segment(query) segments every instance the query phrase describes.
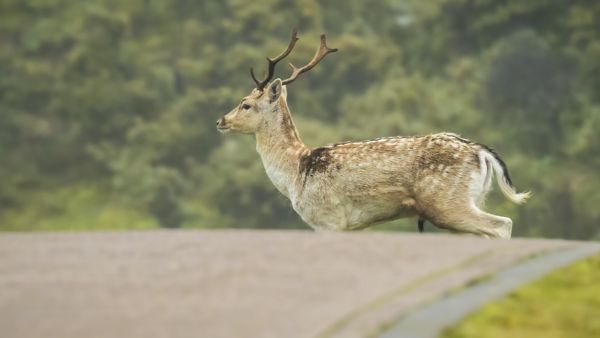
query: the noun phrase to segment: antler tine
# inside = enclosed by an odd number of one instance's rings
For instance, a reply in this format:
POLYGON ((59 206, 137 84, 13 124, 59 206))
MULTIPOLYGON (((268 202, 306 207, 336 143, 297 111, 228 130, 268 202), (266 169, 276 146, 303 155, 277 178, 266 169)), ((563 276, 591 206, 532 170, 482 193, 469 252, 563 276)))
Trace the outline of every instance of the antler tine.
POLYGON ((296 68, 291 62, 289 65, 292 69, 292 73, 290 77, 286 79, 281 82, 285 85, 289 84, 295 80, 299 75, 306 72, 310 70, 320 62, 327 54, 332 53, 339 50, 336 48, 329 48, 326 44, 326 35, 321 33, 320 41, 320 45, 318 49, 313 57, 309 63, 304 66, 300 68, 296 68))
POLYGON ((296 42, 300 39, 297 36, 297 29, 293 28, 292 34, 290 42, 286 50, 284 51, 278 56, 272 59, 268 57, 266 58, 268 62, 268 72, 265 78, 261 81, 257 80, 254 73, 253 68, 250 69, 251 76, 253 80, 256 84, 256 88, 262 91, 264 88, 272 78, 274 74, 276 64, 283 59, 288 56, 295 46, 296 42))

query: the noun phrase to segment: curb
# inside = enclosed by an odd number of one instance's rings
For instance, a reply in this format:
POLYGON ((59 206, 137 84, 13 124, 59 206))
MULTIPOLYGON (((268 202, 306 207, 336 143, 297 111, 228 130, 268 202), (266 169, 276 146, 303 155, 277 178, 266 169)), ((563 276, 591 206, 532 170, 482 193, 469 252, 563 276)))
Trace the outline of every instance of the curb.
POLYGON ((600 251, 600 244, 587 244, 574 248, 557 251, 542 255, 508 268, 496 274, 489 280, 471 287, 416 310, 398 319, 389 329, 377 336, 379 338, 435 338, 446 328, 451 326, 459 321, 467 315, 477 310, 486 303, 501 298, 514 289, 524 284, 575 261, 588 257, 600 251))

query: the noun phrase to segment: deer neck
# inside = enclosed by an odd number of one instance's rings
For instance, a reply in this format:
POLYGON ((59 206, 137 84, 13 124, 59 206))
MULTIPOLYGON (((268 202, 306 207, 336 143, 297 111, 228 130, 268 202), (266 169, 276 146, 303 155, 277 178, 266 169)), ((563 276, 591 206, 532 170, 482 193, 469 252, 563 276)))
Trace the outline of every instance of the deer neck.
POLYGON ((276 119, 268 122, 262 130, 256 133, 257 147, 257 151, 260 155, 267 174, 270 179, 277 189, 288 198, 291 190, 298 172, 298 165, 301 156, 309 150, 301 140, 297 131, 286 103, 282 99, 277 106, 276 119))

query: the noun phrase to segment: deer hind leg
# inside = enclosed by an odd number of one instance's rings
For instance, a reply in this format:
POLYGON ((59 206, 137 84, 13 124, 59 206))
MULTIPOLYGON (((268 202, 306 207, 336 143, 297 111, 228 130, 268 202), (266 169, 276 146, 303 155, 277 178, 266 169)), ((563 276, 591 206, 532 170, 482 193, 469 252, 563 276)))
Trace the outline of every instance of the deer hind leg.
POLYGON ((469 214, 467 214, 463 222, 465 222, 458 226, 461 228, 472 228, 477 232, 487 237, 494 238, 510 239, 512 232, 512 221, 510 218, 494 215, 486 212, 473 205, 469 214))
POLYGON ((451 231, 451 232, 468 233, 489 238, 502 238, 507 239, 511 238, 512 226, 512 222, 509 218, 498 216, 484 212, 472 203, 464 208, 457 208, 446 210, 436 210, 436 212, 428 217, 431 222, 437 226, 451 231))
POLYGON ((491 188, 491 170, 485 161, 481 159, 480 171, 473 171, 470 176, 471 180, 467 186, 449 182, 449 189, 434 194, 426 190, 419 201, 417 208, 427 219, 437 226, 455 232, 469 233, 489 238, 510 238, 512 231, 512 221, 508 218, 490 214, 480 209, 485 200, 485 196, 491 188))
POLYGON ((481 235, 485 237, 510 239, 512 232, 512 221, 510 218, 494 215, 486 212, 481 209, 485 201, 485 197, 491 188, 492 174, 491 164, 486 163, 482 157, 480 165, 481 171, 478 175, 472 175, 473 180, 470 186, 468 200, 462 214, 455 214, 453 227, 457 230, 481 235))

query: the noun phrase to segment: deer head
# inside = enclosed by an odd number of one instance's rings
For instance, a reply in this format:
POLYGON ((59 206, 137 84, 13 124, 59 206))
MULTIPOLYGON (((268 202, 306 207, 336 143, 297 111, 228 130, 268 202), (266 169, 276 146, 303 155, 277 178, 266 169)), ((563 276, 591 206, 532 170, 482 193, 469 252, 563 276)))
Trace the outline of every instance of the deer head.
POLYGON ((258 132, 276 120, 276 115, 282 103, 287 108, 287 95, 286 86, 296 80, 299 75, 310 70, 315 66, 328 54, 337 51, 337 49, 327 47, 325 34, 321 34, 321 40, 320 45, 311 61, 303 67, 298 68, 291 64, 289 64, 292 70, 290 77, 284 80, 278 78, 272 81, 277 63, 289 55, 295 46, 298 39, 296 30, 294 28, 288 48, 275 58, 267 58, 268 63, 267 74, 264 79, 259 81, 255 76, 252 67, 250 71, 251 76, 257 87, 252 92, 241 100, 240 104, 222 118, 217 121, 217 129, 222 132, 231 131, 250 134, 258 132))

